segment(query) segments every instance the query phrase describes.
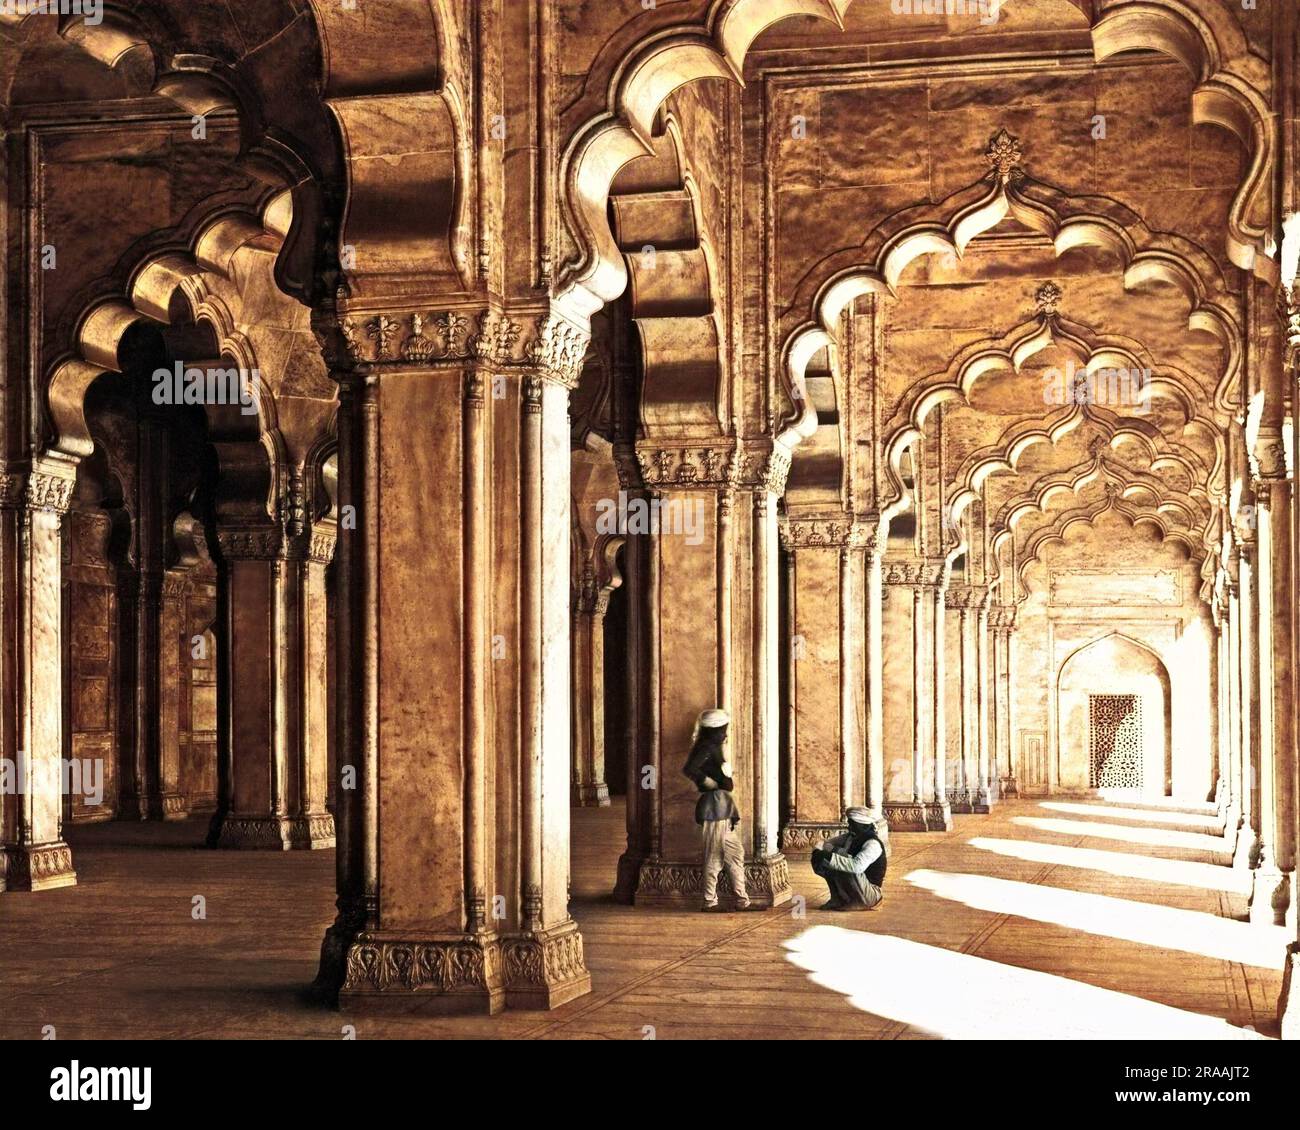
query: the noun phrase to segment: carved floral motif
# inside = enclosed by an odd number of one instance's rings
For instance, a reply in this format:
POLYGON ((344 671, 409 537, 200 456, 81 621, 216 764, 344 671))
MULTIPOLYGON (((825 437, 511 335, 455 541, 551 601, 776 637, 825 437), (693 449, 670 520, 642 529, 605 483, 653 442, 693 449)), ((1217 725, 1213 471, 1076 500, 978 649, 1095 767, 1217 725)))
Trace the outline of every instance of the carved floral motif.
POLYGON ((893 561, 885 560, 882 579, 886 585, 905 586, 928 588, 939 587, 947 582, 948 567, 945 562, 915 561, 893 561))
POLYGON ((636 451, 642 481, 648 488, 738 488, 767 491, 779 495, 784 493, 791 460, 790 453, 779 446, 746 448, 742 444, 725 448, 713 445, 687 448, 643 448, 636 451))
POLYGON ((1020 166, 1023 159, 1023 150, 1019 139, 1003 128, 991 137, 984 156, 990 168, 990 172, 1004 185, 1023 176, 1023 171, 1020 166))
POLYGON ((348 951, 343 991, 398 991, 443 993, 488 988, 500 983, 501 949, 496 941, 469 938, 429 941, 378 940, 362 932, 348 951))
POLYGON ((849 519, 844 520, 826 519, 791 519, 783 523, 780 532, 782 546, 787 549, 811 547, 840 547, 853 549, 864 548, 871 549, 876 547, 877 539, 870 526, 849 519))
POLYGON ((335 353, 335 362, 374 363, 397 361, 435 366, 481 364, 496 370, 533 369, 570 389, 577 387, 590 339, 588 332, 550 312, 519 317, 492 308, 487 309, 381 314, 364 320, 359 330, 357 318, 346 315, 316 324, 316 334, 327 354, 335 353))

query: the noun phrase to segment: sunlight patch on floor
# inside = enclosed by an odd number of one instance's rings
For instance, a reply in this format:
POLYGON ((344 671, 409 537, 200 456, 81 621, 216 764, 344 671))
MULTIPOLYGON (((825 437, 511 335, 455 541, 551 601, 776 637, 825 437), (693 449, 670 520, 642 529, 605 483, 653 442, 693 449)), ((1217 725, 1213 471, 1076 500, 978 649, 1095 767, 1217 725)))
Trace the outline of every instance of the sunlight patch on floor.
POLYGON ((896 937, 867 933, 830 925, 817 925, 786 941, 787 960, 807 971, 811 982, 844 995, 853 1007, 944 1038, 1039 1040, 1082 1039, 1262 1039, 1259 1033, 1210 1017, 1054 975, 1021 968, 896 937))
POLYGON ((1107 896, 978 875, 920 869, 905 876, 905 881, 938 896, 981 910, 1057 925, 1097 936, 1108 937, 1272 970, 1282 968, 1292 932, 1285 927, 1251 924, 1209 914, 1107 896))
POLYGON ((1183 861, 1126 853, 1017 840, 976 837, 967 841, 971 846, 1008 857, 1033 862, 1097 871, 1116 876, 1153 881, 1241 895, 1249 894, 1251 887, 1250 872, 1216 864, 1183 861))
POLYGON ((1144 809, 1161 809, 1179 811, 1200 815, 1213 815, 1218 813, 1213 802, 1196 801, 1175 797, 1145 796, 1133 790, 1109 789, 1102 789, 1097 792, 1098 799, 1104 802, 1125 804, 1144 809))
POLYGON ((1101 823, 1103 822, 1024 816, 1013 816, 1011 824, 1039 831, 1071 836, 1082 836, 1123 841, 1136 844, 1172 847, 1195 851, 1228 854, 1231 850, 1223 837, 1169 829, 1101 823))
POLYGON ((1223 821, 1216 815, 1205 815, 1172 811, 1146 811, 1136 808, 1128 808, 1078 802, 1052 801, 1042 801, 1038 806, 1044 809, 1093 817, 1098 816, 1120 820, 1146 821, 1152 824, 1182 825, 1186 828, 1203 828, 1209 834, 1222 835, 1223 821))

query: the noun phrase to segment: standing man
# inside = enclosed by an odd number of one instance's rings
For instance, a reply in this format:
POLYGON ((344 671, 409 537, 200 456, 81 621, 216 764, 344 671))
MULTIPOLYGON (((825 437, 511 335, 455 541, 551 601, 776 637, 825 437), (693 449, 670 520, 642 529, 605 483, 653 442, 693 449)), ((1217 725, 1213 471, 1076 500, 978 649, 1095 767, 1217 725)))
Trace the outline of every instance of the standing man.
POLYGON ((731 795, 734 785, 731 765, 723 753, 730 718, 725 711, 716 708, 703 711, 697 722, 691 752, 683 771, 700 791, 694 817, 703 830, 703 911, 718 911, 717 884, 719 872, 725 868, 736 896, 736 909, 743 911, 751 908, 744 875, 744 848, 735 829, 740 820, 740 813, 731 795))
POLYGON ((884 899, 882 889, 887 867, 887 856, 884 844, 878 836, 872 813, 868 808, 856 807, 846 811, 849 831, 825 842, 811 854, 813 872, 827 881, 831 898, 820 908, 834 910, 876 910, 884 899))

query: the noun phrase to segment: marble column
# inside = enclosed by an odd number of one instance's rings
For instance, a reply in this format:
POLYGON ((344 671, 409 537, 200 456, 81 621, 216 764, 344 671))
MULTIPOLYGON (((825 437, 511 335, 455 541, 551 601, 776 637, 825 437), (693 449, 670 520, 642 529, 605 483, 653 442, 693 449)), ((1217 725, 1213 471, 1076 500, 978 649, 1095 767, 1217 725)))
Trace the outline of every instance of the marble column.
POLYGON ((1017 775, 1016 691, 1016 605, 1001 605, 998 612, 1002 641, 1002 662, 1000 670, 1001 696, 1003 715, 1001 722, 1005 772, 1000 784, 1001 796, 1014 797, 1019 795, 1017 775))
MULTIPOLYGON (((647 580, 650 540, 647 532, 626 531, 624 557, 627 598, 627 685, 625 746, 626 750, 626 788, 625 803, 626 847, 619 859, 613 899, 622 904, 633 904, 642 862, 651 856, 650 820, 654 790, 644 768, 649 765, 647 730, 651 699, 647 622, 651 605, 647 580)), ((631 489, 631 484, 640 480, 630 443, 614 447, 620 482, 629 506, 649 507, 648 491, 631 489)))
POLYGON ((866 782, 865 804, 871 811, 881 813, 884 820, 885 778, 883 639, 883 553, 877 544, 876 534, 872 533, 866 541, 864 553, 865 621, 866 625, 865 652, 866 699, 866 782))
MULTIPOLYGON (((1284 327, 1286 384, 1290 395, 1293 419, 1300 394, 1300 290, 1294 279, 1294 246, 1284 246, 1284 259, 1288 259, 1290 279, 1278 289, 1278 307, 1284 327)), ((1277 1011, 1282 1039, 1300 1040, 1300 940, 1295 940, 1288 947, 1283 966, 1283 981, 1277 1011)), ((1297 822, 1300 805, 1300 760, 1294 748, 1294 739, 1300 726, 1296 713, 1298 706, 1293 692, 1290 713, 1293 741, 1289 779, 1291 807, 1286 833, 1291 843, 1292 856, 1300 847, 1300 826, 1297 822)), ((1296 580, 1300 561, 1300 494, 1293 487, 1291 493, 1291 508, 1289 534, 1292 584, 1296 580)), ((1293 593, 1288 593, 1292 631, 1290 659, 1294 675, 1300 642, 1300 631, 1296 617, 1297 607, 1293 593)), ((1288 916, 1293 938, 1296 930, 1298 893, 1293 890, 1288 916)), ((1297 221, 1293 217, 1290 222, 1294 230, 1297 221)), ((1289 25, 1294 29, 1294 17, 1289 25)))
POLYGON ((166 525, 162 503, 167 486, 170 445, 168 429, 154 410, 139 415, 133 454, 137 470, 134 482, 133 551, 135 570, 121 578, 119 604, 124 632, 123 646, 122 713, 130 743, 124 750, 118 818, 145 820, 176 818, 182 814, 174 776, 170 790, 163 784, 162 731, 164 687, 162 631, 166 525))
POLYGON ((182 654, 190 651, 192 644, 187 631, 189 582, 186 570, 178 569, 164 573, 161 593, 159 640, 158 783, 157 810, 164 820, 184 819, 188 814, 186 797, 181 793, 181 708, 180 698, 183 678, 187 673, 182 654))
POLYGON ((1225 834, 1230 835, 1234 842, 1240 814, 1235 742, 1233 738, 1233 711, 1230 691, 1233 672, 1231 663, 1232 645, 1230 630, 1229 600, 1226 588, 1222 588, 1215 604, 1216 633, 1217 699, 1219 766, 1225 834))
POLYGON ((947 606, 957 612, 956 638, 959 673, 957 682, 959 709, 956 724, 959 754, 954 783, 949 799, 952 812, 969 813, 975 811, 974 805, 978 795, 977 734, 979 722, 976 630, 977 618, 971 605, 971 590, 964 588, 950 588, 947 594, 947 606))
POLYGON ((942 580, 932 589, 933 620, 931 630, 931 641, 933 652, 931 683, 930 687, 933 699, 931 732, 932 740, 931 754, 934 766, 934 781, 933 806, 944 813, 944 827, 949 827, 947 792, 949 781, 947 730, 947 670, 946 583, 942 580))
POLYGON ((992 691, 993 769, 999 793, 1003 794, 1009 773, 1009 736, 1007 732, 1007 697, 1009 689, 1007 678, 1006 641, 1007 631, 1003 624, 1003 607, 994 604, 989 610, 989 628, 991 635, 992 691))
POLYGON ((339 680, 355 689, 339 699, 339 915, 324 940, 318 986, 347 1009, 493 1013, 504 1007, 552 1008, 591 991, 580 935, 568 911, 570 792, 570 447, 568 404, 586 349, 588 334, 548 310, 449 303, 446 310, 318 314, 316 327, 341 390, 339 415, 340 603, 337 626, 339 680))
MULTIPOLYGON (((640 752, 639 775, 650 784, 644 857, 637 861, 635 884, 619 883, 637 905, 697 906, 702 898, 701 835, 693 817, 698 790, 682 773, 696 719, 702 710, 722 703, 731 714, 728 743, 746 858, 745 870, 750 900, 761 906, 777 905, 791 898, 787 862, 779 850, 779 697, 780 629, 778 599, 780 569, 776 507, 789 465, 789 453, 769 440, 726 440, 686 447, 662 448, 643 440, 636 451, 638 488, 646 491, 658 514, 648 538, 645 616, 647 667, 640 689, 645 746, 640 752)), ((725 902, 731 895, 725 876, 719 887, 725 902)))
POLYGON ((868 541, 868 530, 848 519, 792 516, 782 526, 781 539, 787 561, 789 626, 786 648, 789 696, 788 733, 794 736, 787 767, 790 808, 781 831, 781 851, 788 855, 805 856, 822 840, 846 830, 844 810, 867 802, 869 768, 865 729, 867 679, 863 677, 866 619, 863 615, 864 552, 868 541))
POLYGON ((1243 746, 1242 699, 1242 686, 1241 599, 1238 584, 1239 564, 1235 548, 1229 556, 1230 575, 1225 584, 1227 607, 1227 633, 1228 650, 1226 665, 1228 679, 1227 696, 1229 711, 1229 730, 1233 792, 1236 820, 1235 825, 1226 829, 1235 860, 1239 852, 1249 852, 1249 837, 1245 831, 1249 825, 1249 806, 1250 802, 1246 752, 1243 746))
POLYGON ((1293 819, 1290 779, 1293 772, 1294 738, 1292 727, 1293 692, 1291 662, 1290 490, 1278 435, 1276 449, 1267 469, 1269 476, 1255 480, 1256 548, 1257 647, 1259 679, 1259 837, 1249 908, 1251 921, 1282 925, 1291 896, 1289 871, 1293 870, 1291 824, 1293 819))
POLYGON ((598 586, 589 565, 579 589, 574 595, 571 644, 573 673, 572 712, 573 768, 572 804, 582 807, 607 807, 610 803, 608 784, 605 779, 604 646, 604 626, 610 593, 608 588, 598 586))
POLYGON ((278 525, 243 526, 218 525, 217 537, 223 556, 227 592, 224 659, 229 700, 228 713, 229 777, 209 841, 218 848, 287 850, 334 848, 335 822, 325 806, 328 767, 327 746, 325 570, 333 550, 333 522, 312 529, 290 530, 278 525))
POLYGON ((1240 691, 1239 721, 1242 758, 1242 796, 1243 814, 1241 827, 1232 864, 1239 868, 1254 867, 1257 861, 1259 831, 1258 804, 1259 771, 1258 766, 1258 681, 1257 622, 1258 609, 1255 598, 1254 561, 1255 547, 1253 542, 1243 542, 1238 553, 1238 656, 1240 691))
POLYGON ((993 786, 996 782, 991 780, 992 718, 993 679, 989 622, 989 595, 987 591, 981 593, 975 610, 977 651, 976 661, 977 677, 977 742, 978 780, 974 806, 975 812, 990 812, 993 799, 993 786))
POLYGON ((943 737, 946 718, 943 700, 946 692, 944 654, 946 567, 942 561, 886 561, 885 582, 905 593, 910 588, 912 607, 912 801, 887 800, 884 808, 891 831, 948 831, 952 825, 945 780, 946 760, 943 737))
POLYGON ((63 519, 69 508, 75 483, 76 463, 51 456, 37 461, 30 471, 0 473, 0 623, 6 636, 0 654, 0 684, 6 696, 5 713, 13 723, 0 728, 3 757, 0 766, 5 788, 0 791, 0 890, 37 891, 76 884, 71 850, 62 838, 63 788, 63 659, 61 593, 63 519))

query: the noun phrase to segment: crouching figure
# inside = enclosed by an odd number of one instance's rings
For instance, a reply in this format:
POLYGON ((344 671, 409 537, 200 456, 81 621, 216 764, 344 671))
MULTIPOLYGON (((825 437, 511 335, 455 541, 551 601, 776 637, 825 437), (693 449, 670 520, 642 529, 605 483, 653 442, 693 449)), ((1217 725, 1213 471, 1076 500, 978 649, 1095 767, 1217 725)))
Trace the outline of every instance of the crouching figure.
POLYGON ((887 867, 887 854, 884 842, 878 836, 873 816, 868 808, 850 808, 846 814, 849 831, 824 842, 811 854, 812 870, 827 882, 831 898, 820 909, 841 910, 875 910, 883 900, 882 889, 887 867))

